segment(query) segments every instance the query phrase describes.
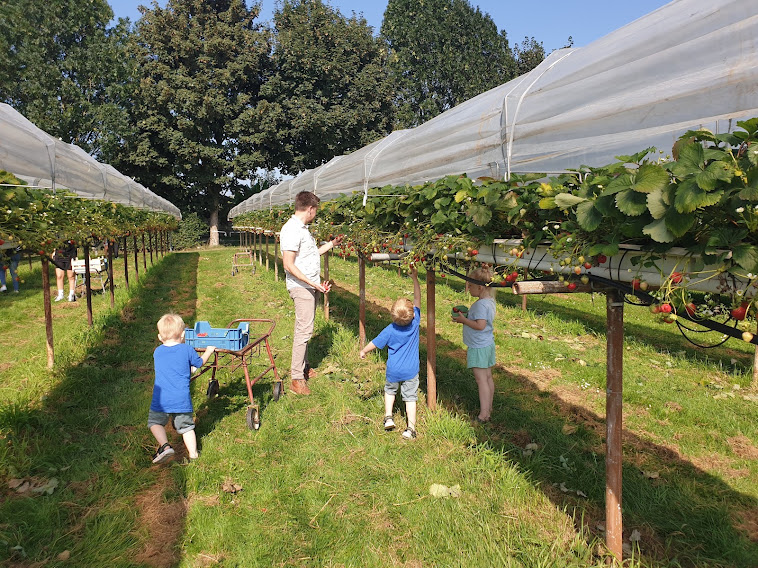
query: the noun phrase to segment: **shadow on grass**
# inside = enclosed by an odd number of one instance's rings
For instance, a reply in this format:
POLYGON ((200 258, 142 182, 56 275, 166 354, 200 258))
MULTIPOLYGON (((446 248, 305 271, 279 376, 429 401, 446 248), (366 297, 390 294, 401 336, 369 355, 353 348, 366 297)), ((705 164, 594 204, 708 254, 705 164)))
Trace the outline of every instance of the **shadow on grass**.
MULTIPOLYGON (((753 525, 758 508, 758 500, 733 489, 718 478, 681 457, 673 446, 656 444, 624 430, 623 485, 623 504, 625 541, 635 529, 641 534, 640 546, 646 557, 674 566, 735 566, 754 567, 758 552, 758 536, 753 525), (658 479, 643 475, 643 471, 660 473, 658 479)), ((500 451, 528 475, 557 506, 565 510, 597 536, 603 538, 600 522, 605 518, 605 418, 542 388, 539 372, 515 371, 499 365, 493 370, 496 387, 494 420, 488 425, 475 427, 479 442, 500 451), (530 455, 523 450, 531 441, 540 447, 530 455), (564 427, 568 424, 573 427, 567 435, 564 427)), ((437 391, 439 404, 454 414, 467 414, 473 418, 478 411, 478 394, 472 374, 465 366, 465 350, 437 336, 437 391)), ((352 329, 358 329, 358 296, 336 285, 331 299, 333 319, 352 329)), ((366 336, 369 341, 390 321, 386 308, 367 300, 366 336)), ((566 307, 550 311, 558 316, 581 321, 599 334, 605 334, 605 319, 566 307)), ((665 347, 651 330, 635 324, 627 332, 657 348, 665 347)), ((319 343, 319 351, 329 350, 328 340, 319 343)), ((422 386, 425 390, 425 366, 421 364, 422 386)), ((421 360, 427 357, 422 335, 421 360)), ((422 313, 422 334, 426 331, 422 313)))
MULTIPOLYGON (((66 550, 74 566, 101 566, 134 563, 138 565, 173 566, 180 562, 175 544, 184 529, 184 470, 149 463, 155 445, 146 424, 153 380, 152 351, 158 345, 156 323, 161 314, 172 310, 187 320, 195 319, 198 254, 168 255, 140 275, 140 282, 131 281, 131 298, 121 312, 99 316, 96 330, 84 331, 82 340, 94 345, 77 365, 59 370, 65 374, 38 405, 0 408, 0 434, 3 440, 0 456, 5 477, 24 479, 36 487, 57 484, 49 493, 39 492, 16 493, 3 484, 0 506, 0 540, 8 544, 0 549, 12 561, 47 563, 66 550)), ((184 449, 180 437, 173 432, 169 433, 179 455, 184 449)))

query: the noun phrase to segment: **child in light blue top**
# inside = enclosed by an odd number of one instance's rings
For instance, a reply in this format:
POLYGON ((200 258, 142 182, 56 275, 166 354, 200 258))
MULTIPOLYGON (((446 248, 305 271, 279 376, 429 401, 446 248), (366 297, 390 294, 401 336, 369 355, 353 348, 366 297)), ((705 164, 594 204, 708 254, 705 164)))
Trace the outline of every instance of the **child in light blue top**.
MULTIPOLYGON (((467 282, 466 287, 471 296, 479 298, 470 308, 467 315, 461 312, 454 313, 452 317, 454 322, 463 324, 463 340, 468 348, 467 355, 467 367, 472 369, 478 387, 480 404, 480 410, 477 420, 481 422, 489 422, 491 415, 494 397, 494 383, 492 375, 492 368, 495 363, 495 346, 493 324, 496 311, 496 304, 494 298, 496 289, 485 285, 467 282)), ((488 267, 481 267, 470 272, 468 276, 472 279, 484 283, 492 282, 492 273, 488 267)))

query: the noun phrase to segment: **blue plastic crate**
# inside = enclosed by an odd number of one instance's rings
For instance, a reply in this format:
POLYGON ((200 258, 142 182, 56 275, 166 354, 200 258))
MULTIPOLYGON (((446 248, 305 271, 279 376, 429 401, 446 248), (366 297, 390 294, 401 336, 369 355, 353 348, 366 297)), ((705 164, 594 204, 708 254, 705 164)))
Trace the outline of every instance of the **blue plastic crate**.
POLYGON ((249 322, 243 322, 239 323, 237 328, 214 328, 206 321, 199 321, 195 323, 194 329, 188 327, 185 331, 185 343, 193 347, 200 348, 211 346, 222 349, 237 351, 242 349, 249 343, 249 322))

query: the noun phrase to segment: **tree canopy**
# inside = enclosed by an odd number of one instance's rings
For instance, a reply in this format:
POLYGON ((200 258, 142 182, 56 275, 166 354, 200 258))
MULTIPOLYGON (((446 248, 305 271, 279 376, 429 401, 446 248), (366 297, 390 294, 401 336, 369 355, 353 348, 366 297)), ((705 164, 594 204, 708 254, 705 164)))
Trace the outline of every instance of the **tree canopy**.
POLYGON ((393 88, 387 77, 381 43, 372 35, 372 29, 363 17, 347 17, 321 0, 285 0, 274 15, 272 70, 261 90, 261 100, 255 112, 248 113, 249 132, 257 132, 257 138, 251 142, 261 145, 269 156, 269 165, 293 173, 320 165, 333 157, 359 148, 386 134, 391 128, 393 88))
POLYGON ((106 0, 79 1, 75 0, 16 0, 0 3, 0 101, 11 105, 39 127, 52 135, 76 144, 98 156, 104 147, 120 137, 128 122, 124 109, 124 85, 127 81, 128 71, 125 44, 128 31, 126 22, 122 21, 114 28, 106 28, 114 14, 106 0))
POLYGON ((269 47, 267 35, 255 20, 259 12, 259 4, 248 9, 243 0, 169 0, 165 8, 157 6, 145 11, 137 26, 137 36, 132 48, 138 67, 139 97, 135 110, 138 135, 128 159, 142 171, 138 176, 158 193, 169 198, 182 209, 210 216, 212 244, 220 208, 251 195, 250 187, 240 180, 254 179, 258 168, 264 165, 263 155, 249 144, 243 146, 240 142, 246 132, 241 117, 256 105, 261 86, 269 65, 269 47))
POLYGON ((414 127, 453 107, 458 104, 509 80, 517 75, 517 66, 504 31, 499 31, 490 16, 471 6, 467 0, 389 0, 380 32, 389 49, 389 70, 395 84, 396 128, 414 127))

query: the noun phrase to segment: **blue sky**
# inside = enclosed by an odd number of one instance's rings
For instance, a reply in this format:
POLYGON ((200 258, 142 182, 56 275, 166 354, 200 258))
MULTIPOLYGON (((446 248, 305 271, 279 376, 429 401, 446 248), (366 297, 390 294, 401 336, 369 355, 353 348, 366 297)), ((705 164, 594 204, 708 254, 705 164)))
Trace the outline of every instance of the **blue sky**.
MULTIPOLYGON (((583 46, 668 3, 668 0, 543 0, 535 4, 522 0, 469 0, 471 4, 490 15, 498 27, 506 31, 511 45, 521 42, 525 36, 532 37, 541 42, 548 53, 565 45, 568 35, 573 37, 575 46, 583 46)), ((362 13, 377 33, 387 4, 386 0, 330 0, 330 4, 347 16, 353 12, 362 13)), ((152 6, 152 0, 109 0, 116 17, 127 17, 135 22, 140 16, 137 5, 152 6)), ((277 3, 275 0, 262 0, 262 15, 263 20, 269 20, 277 3)), ((166 0, 160 0, 159 5, 164 6, 166 0)))

